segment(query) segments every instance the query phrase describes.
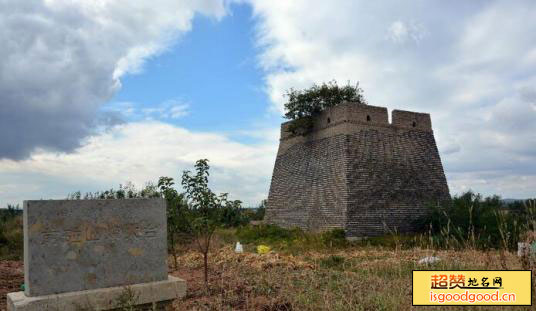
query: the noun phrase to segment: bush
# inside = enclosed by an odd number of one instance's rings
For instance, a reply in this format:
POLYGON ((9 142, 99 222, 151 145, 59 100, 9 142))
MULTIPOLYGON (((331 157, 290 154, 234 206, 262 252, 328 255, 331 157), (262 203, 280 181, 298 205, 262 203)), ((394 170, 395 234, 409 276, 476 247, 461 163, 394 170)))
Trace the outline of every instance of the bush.
POLYGON ((0 223, 4 223, 18 216, 22 215, 23 210, 17 205, 16 206, 8 204, 7 208, 5 209, 0 209, 0 223))
POLYGON ((501 248, 513 250, 517 248, 517 243, 521 234, 528 230, 534 230, 534 225, 536 218, 536 207, 531 207, 530 204, 525 204, 523 210, 516 205, 511 208, 497 196, 493 196, 484 198, 480 195, 469 191, 459 196, 455 196, 451 202, 441 205, 431 205, 429 213, 419 221, 421 230, 428 233, 433 244, 438 247, 451 248, 473 247, 482 249, 501 248))
POLYGON ((222 226, 227 228, 232 227, 236 227, 248 224, 250 220, 249 216, 245 209, 241 207, 241 201, 233 201, 228 204, 222 208, 220 218, 220 222, 222 226))
POLYGON ((255 208, 245 208, 241 210, 241 211, 246 218, 250 221, 262 221, 264 218, 265 213, 266 209, 266 205, 267 201, 266 200, 262 200, 259 206, 255 208))
POLYGON ((8 206, 8 208, 0 210, 0 258, 5 259, 20 260, 23 256, 23 233, 22 210, 17 207, 12 206, 8 206))

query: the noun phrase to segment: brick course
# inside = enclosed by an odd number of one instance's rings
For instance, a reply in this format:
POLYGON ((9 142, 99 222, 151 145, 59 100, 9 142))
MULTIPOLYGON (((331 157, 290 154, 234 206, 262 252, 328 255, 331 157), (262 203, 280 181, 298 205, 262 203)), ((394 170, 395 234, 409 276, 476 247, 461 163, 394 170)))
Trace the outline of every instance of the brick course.
POLYGON ((392 124, 388 123, 387 108, 346 102, 327 110, 315 118, 312 131, 304 136, 291 134, 286 130, 291 122, 282 123, 280 144, 274 168, 266 211, 266 222, 288 227, 300 227, 306 230, 320 231, 343 227, 349 237, 376 236, 390 231, 409 232, 415 229, 414 220, 424 213, 426 204, 450 199, 449 191, 434 137, 429 114, 395 110, 392 113, 392 124))

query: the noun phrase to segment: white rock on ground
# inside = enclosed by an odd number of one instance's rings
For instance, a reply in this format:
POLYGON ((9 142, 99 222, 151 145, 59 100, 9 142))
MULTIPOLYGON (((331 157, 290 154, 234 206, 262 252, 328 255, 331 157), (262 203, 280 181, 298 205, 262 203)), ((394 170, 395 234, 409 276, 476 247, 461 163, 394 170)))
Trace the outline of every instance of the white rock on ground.
POLYGON ((441 259, 438 257, 432 256, 428 256, 423 258, 418 261, 418 264, 432 264, 440 261, 441 259))
POLYGON ((243 247, 241 243, 239 242, 237 242, 235 248, 235 253, 243 253, 243 247))

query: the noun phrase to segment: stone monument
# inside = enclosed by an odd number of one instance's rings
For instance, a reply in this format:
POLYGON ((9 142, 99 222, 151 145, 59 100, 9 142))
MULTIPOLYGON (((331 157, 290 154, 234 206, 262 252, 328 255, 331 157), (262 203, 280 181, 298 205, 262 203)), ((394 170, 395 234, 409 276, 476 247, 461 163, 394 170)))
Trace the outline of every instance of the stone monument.
POLYGON ((166 207, 164 199, 126 199, 122 200, 51 200, 25 201, 23 215, 24 237, 24 258, 25 288, 24 292, 8 293, 7 311, 46 310, 109 310, 117 307, 118 298, 128 287, 136 296, 136 305, 157 304, 161 306, 183 296, 186 290, 185 281, 167 274, 167 250, 166 207))
POLYGON ((351 102, 346 102, 324 111, 314 118, 312 129, 304 135, 293 134, 289 129, 293 121, 281 124, 281 137, 272 177, 265 218, 267 222, 286 227, 300 227, 307 230, 328 230, 337 228, 344 229, 347 237, 352 238, 381 235, 390 232, 409 232, 415 230, 415 220, 426 212, 426 205, 450 200, 450 194, 432 129, 430 114, 396 110, 392 110, 392 122, 388 121, 388 112, 386 108, 351 102))

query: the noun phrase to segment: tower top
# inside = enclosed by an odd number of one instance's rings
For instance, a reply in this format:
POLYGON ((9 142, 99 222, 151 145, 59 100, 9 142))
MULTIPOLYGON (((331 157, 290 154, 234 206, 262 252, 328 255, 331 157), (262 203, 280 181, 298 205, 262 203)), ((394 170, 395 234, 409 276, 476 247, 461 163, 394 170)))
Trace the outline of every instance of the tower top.
MULTIPOLYGON (((402 129, 432 132, 431 119, 429 113, 423 113, 398 110, 393 110, 391 114, 393 122, 389 123, 387 108, 375 106, 354 102, 344 102, 336 106, 328 108, 313 118, 313 126, 311 132, 316 132, 328 128, 343 124, 354 124, 359 126, 372 127, 384 127, 396 129, 402 129)), ((288 130, 290 125, 296 121, 292 120, 281 124, 281 138, 282 140, 297 136, 288 130)))

